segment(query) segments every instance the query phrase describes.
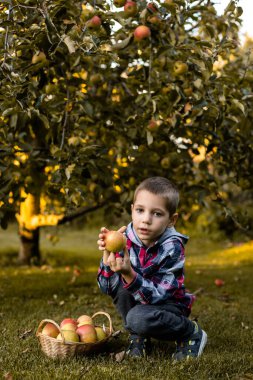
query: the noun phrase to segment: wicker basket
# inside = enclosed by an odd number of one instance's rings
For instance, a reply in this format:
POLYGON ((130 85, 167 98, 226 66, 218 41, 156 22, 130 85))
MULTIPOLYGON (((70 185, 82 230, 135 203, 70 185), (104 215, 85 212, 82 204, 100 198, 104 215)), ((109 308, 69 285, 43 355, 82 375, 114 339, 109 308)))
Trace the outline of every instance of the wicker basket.
POLYGON ((109 339, 113 333, 112 322, 110 315, 108 313, 100 311, 95 313, 92 317, 92 319, 99 315, 105 315, 109 322, 109 327, 106 327, 105 330, 107 335, 105 339, 99 341, 94 343, 70 342, 65 341, 64 336, 60 327, 55 321, 49 319, 45 319, 41 321, 38 327, 36 334, 38 338, 41 345, 42 350, 48 357, 55 358, 63 358, 72 357, 78 354, 82 354, 95 351, 100 350, 103 346, 109 339), (42 335, 42 330, 44 326, 48 322, 52 323, 58 328, 60 333, 61 333, 62 341, 56 339, 43 334, 42 335))

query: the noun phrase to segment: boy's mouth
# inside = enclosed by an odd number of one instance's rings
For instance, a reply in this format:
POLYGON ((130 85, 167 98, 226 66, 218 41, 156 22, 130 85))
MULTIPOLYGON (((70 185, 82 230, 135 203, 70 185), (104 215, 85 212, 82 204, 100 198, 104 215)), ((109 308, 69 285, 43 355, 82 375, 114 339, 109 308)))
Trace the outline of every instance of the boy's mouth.
POLYGON ((147 229, 143 228, 139 228, 139 231, 143 234, 149 234, 150 231, 147 229))

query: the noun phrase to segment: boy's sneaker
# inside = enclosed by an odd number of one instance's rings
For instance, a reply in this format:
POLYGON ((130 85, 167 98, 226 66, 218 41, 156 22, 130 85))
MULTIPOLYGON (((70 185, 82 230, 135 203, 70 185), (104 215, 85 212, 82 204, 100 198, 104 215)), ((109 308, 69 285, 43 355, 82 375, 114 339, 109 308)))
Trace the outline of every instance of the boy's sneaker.
POLYGON ((129 346, 126 351, 126 355, 133 358, 139 358, 146 357, 150 352, 151 347, 151 343, 149 338, 146 338, 135 335, 131 335, 130 338, 130 342, 129 346))
POLYGON ((175 352, 171 358, 175 361, 179 361, 187 359, 199 357, 202 353, 205 346, 207 342, 207 335, 205 331, 201 329, 199 325, 195 322, 192 322, 195 324, 195 328, 194 332, 191 337, 184 341, 178 342, 176 342, 177 347, 175 352))

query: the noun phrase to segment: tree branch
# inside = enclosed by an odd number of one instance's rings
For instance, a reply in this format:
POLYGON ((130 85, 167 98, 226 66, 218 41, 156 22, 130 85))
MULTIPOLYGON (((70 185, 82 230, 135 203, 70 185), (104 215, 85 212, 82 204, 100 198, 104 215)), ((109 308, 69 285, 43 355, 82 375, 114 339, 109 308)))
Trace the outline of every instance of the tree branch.
POLYGON ((82 207, 78 209, 72 213, 63 217, 60 221, 59 219, 58 225, 64 224, 73 220, 88 213, 95 211, 103 207, 108 201, 109 200, 105 200, 105 201, 99 204, 93 206, 87 207, 82 207))

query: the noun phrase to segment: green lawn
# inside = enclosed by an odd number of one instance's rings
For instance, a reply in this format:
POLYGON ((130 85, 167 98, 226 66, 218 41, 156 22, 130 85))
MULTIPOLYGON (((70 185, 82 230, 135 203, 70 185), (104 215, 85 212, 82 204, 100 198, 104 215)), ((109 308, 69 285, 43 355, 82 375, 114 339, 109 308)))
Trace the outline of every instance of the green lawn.
POLYGON ((228 242, 212 242, 205 238, 201 240, 191 239, 187 248, 186 287, 197 294, 197 300, 193 307, 192 318, 197 318, 201 325, 207 332, 209 340, 203 355, 199 360, 173 365, 170 358, 174 348, 174 342, 166 343, 154 342, 154 349, 152 354, 147 360, 133 361, 124 360, 120 362, 115 361, 115 354, 123 350, 128 340, 109 298, 101 294, 96 282, 96 274, 101 254, 96 249, 97 232, 88 230, 72 230, 65 227, 60 230, 60 241, 54 247, 46 238, 46 232, 42 234, 41 244, 45 265, 38 267, 20 267, 15 265, 15 259, 18 246, 18 238, 15 227, 11 226, 9 230, 0 232, 1 245, 0 252, 0 319, 1 323, 0 350, 0 378, 25 380, 68 379, 152 379, 156 380, 215 379, 253 379, 253 299, 252 295, 253 281, 253 244, 249 243, 228 248, 228 242), (122 334, 110 342, 100 354, 83 356, 62 361, 50 359, 42 353, 35 333, 41 320, 49 318, 59 322, 67 316, 76 317, 82 314, 91 314, 102 309, 110 313, 115 330, 122 329, 122 334), (215 278, 222 278, 225 282, 224 287, 217 287, 214 283, 215 278), (76 267, 80 269, 80 276, 74 276, 76 267))

